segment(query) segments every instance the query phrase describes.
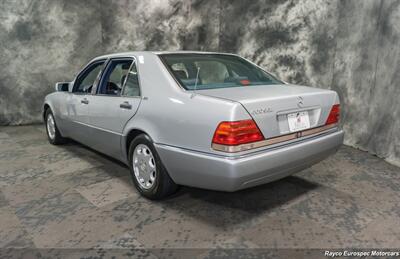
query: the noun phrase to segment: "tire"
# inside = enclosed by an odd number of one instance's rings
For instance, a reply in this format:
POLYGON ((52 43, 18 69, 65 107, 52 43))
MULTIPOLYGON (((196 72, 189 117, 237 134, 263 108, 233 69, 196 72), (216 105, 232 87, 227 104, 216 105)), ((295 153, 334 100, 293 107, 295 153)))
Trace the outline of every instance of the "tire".
POLYGON ((58 145, 63 144, 67 142, 67 139, 63 137, 62 136, 59 131, 56 124, 53 113, 52 112, 50 109, 47 109, 45 115, 45 123, 46 131, 48 139, 49 142, 54 145, 58 145))
POLYGON ((140 194, 149 199, 154 200, 159 200, 175 193, 178 187, 170 177, 166 169, 162 163, 158 154, 155 149, 151 139, 145 134, 140 134, 130 143, 129 150, 129 165, 132 178, 135 186, 140 193, 140 194))

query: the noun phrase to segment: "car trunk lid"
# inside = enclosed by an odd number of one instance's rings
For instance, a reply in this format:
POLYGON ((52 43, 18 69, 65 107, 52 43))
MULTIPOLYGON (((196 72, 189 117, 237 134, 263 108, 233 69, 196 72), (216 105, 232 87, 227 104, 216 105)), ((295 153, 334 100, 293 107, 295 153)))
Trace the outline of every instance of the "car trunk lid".
POLYGON ((266 139, 287 134, 298 131, 289 126, 288 118, 293 113, 295 117, 299 113, 308 115, 309 124, 309 128, 319 127, 324 125, 331 108, 337 100, 337 95, 334 91, 295 85, 280 85, 265 85, 225 88, 202 90, 198 92, 200 94, 235 101, 241 103, 255 121, 266 139))

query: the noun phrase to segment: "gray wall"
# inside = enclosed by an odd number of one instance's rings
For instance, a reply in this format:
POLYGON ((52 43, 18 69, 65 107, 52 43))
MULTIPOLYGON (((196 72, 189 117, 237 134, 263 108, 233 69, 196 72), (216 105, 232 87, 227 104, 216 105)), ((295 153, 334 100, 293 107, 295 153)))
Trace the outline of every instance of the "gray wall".
POLYGON ((228 51, 242 54, 275 73, 286 81, 337 90, 341 96, 344 112, 343 117, 347 144, 369 151, 395 163, 400 163, 400 86, 399 71, 400 1, 388 0, 302 0, 271 0, 267 1, 257 0, 218 0, 167 1, 155 0, 137 1, 115 0, 90 1, 68 0, 26 0, 22 1, 2 0, 0 11, 0 124, 24 124, 40 121, 40 106, 44 95, 52 91, 53 82, 72 79, 76 71, 91 58, 102 53, 133 50, 175 50, 179 49, 228 51))

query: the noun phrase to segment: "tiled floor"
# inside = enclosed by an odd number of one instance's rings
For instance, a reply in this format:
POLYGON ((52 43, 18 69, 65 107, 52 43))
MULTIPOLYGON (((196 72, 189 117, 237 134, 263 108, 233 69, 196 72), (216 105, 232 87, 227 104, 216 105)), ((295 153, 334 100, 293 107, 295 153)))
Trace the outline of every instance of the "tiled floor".
MULTIPOLYGON (((291 258, 307 252, 295 249, 339 249, 345 247, 370 248, 400 248, 400 169, 364 152, 348 147, 342 147, 336 155, 294 176, 262 186, 234 193, 215 192, 184 187, 173 197, 163 201, 153 202, 139 196, 132 185, 127 168, 121 164, 75 143, 59 146, 48 145, 43 126, 0 127, 0 249, 0 257, 39 254, 52 257, 67 255, 71 258, 88 257, 101 258, 134 256, 145 258, 198 258, 211 257, 226 258, 255 256, 291 258)), ((316 250, 315 257, 322 257, 321 251, 316 250)))

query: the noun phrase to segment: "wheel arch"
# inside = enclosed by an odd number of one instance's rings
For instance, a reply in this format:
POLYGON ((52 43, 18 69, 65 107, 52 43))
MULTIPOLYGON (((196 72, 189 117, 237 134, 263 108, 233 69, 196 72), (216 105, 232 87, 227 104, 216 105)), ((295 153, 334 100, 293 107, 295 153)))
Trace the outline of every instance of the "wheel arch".
POLYGON ((47 110, 50 109, 51 111, 51 108, 49 104, 47 103, 46 103, 43 105, 42 116, 44 122, 46 118, 45 118, 47 110))
POLYGON ((123 149, 123 154, 125 157, 125 162, 129 163, 129 148, 131 143, 135 138, 141 134, 145 134, 146 135, 152 140, 151 136, 145 131, 141 129, 137 128, 133 128, 128 130, 126 135, 123 139, 122 147, 123 149))

